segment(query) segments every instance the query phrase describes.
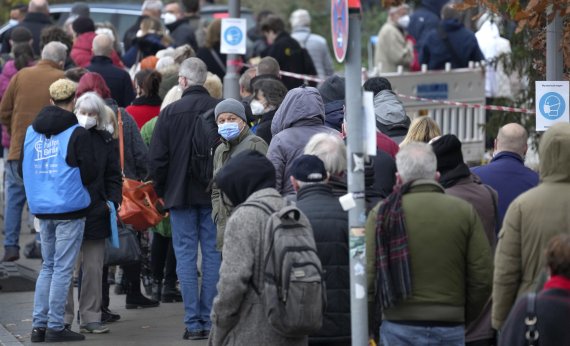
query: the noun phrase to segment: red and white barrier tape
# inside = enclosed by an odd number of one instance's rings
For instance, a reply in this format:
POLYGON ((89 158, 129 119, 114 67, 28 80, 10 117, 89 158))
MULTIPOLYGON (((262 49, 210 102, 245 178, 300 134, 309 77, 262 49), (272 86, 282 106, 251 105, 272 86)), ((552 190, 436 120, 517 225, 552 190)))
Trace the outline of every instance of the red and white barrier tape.
MULTIPOLYGON (((535 110, 528 109, 524 108, 508 107, 504 106, 488 105, 476 104, 465 103, 454 101, 443 100, 437 99, 431 99, 401 94, 397 94, 399 97, 417 101, 428 102, 435 104, 442 104, 456 106, 479 109, 508 112, 530 114, 535 114, 535 110)), ((304 75, 285 71, 280 71, 281 76, 286 76, 307 81, 311 81, 319 83, 325 81, 315 76, 304 75)), ((243 65, 247 67, 253 67, 248 64, 243 65)))
POLYGON ((397 94, 399 97, 419 101, 428 102, 436 104, 443 104, 448 105, 465 107, 479 109, 484 109, 489 110, 510 112, 530 114, 534 114, 536 111, 524 108, 520 108, 501 106, 490 105, 474 104, 465 103, 454 101, 441 100, 424 98, 420 97, 412 96, 401 94, 397 94))

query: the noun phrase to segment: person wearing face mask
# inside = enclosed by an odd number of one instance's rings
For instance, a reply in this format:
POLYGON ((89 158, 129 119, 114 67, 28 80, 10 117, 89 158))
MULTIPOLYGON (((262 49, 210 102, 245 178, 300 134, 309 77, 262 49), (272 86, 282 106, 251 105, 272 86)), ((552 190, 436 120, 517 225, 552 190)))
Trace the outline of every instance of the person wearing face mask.
POLYGON ((252 111, 252 113, 258 120, 254 128, 254 133, 263 139, 266 143, 270 144, 272 138, 271 129, 271 124, 275 113, 285 97, 288 91, 284 84, 280 80, 262 79, 263 80, 256 81, 253 86, 254 92, 254 97, 250 104, 252 111))
POLYGON ((189 21, 189 17, 185 16, 184 9, 183 11, 184 6, 178 2, 171 2, 165 6, 164 21, 166 28, 168 29, 176 47, 188 44, 196 51, 198 47, 195 35, 189 21))
MULTIPOLYGON (((105 239, 111 235, 110 218, 110 207, 108 201, 112 202, 113 208, 118 209, 122 201, 122 177, 117 149, 117 136, 112 126, 113 119, 109 117, 108 109, 103 99, 94 92, 87 92, 77 99, 75 107, 75 113, 79 125, 88 131, 94 149, 97 179, 87 187, 91 198, 91 203, 87 213, 81 248, 77 260, 82 267, 81 284, 81 289, 78 297, 80 328, 81 333, 92 333, 99 334, 108 332, 109 328, 101 323, 102 289, 103 271, 105 252, 105 239)), ((68 292, 64 322, 70 325, 74 322, 74 308, 73 285, 71 285, 68 292)))
POLYGON ((406 40, 405 31, 407 29, 410 19, 409 14, 409 6, 404 4, 397 7, 390 7, 389 12, 388 19, 379 32, 375 52, 375 65, 379 73, 397 72, 398 66, 403 66, 405 71, 409 70, 410 65, 413 61, 414 56, 413 45, 411 42, 406 40))
MULTIPOLYGON (((233 99, 226 99, 218 104, 214 111, 219 134, 222 138, 222 142, 216 149, 214 156, 214 177, 230 158, 246 150, 254 150, 266 155, 268 148, 267 143, 261 138, 252 133, 247 124, 245 109, 242 103, 233 99)), ((214 184, 212 191, 212 218, 217 228, 216 246, 218 250, 222 250, 225 226, 233 207, 222 198, 218 187, 214 184)))

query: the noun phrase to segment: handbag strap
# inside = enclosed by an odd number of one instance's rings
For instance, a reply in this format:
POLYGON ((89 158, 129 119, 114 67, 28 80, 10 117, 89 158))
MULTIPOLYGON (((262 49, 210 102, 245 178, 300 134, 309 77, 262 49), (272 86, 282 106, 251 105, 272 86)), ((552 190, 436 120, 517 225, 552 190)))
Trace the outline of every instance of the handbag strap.
POLYGON ((118 128, 119 134, 119 139, 120 159, 121 173, 124 178, 124 172, 124 143, 123 126, 122 115, 119 107, 118 106, 117 111, 118 128))
POLYGON ((537 293, 533 292, 527 295, 527 313, 524 321, 526 326, 525 337, 528 346, 538 346, 539 336, 539 332, 537 327, 537 323, 538 319, 536 313, 536 294, 537 293))

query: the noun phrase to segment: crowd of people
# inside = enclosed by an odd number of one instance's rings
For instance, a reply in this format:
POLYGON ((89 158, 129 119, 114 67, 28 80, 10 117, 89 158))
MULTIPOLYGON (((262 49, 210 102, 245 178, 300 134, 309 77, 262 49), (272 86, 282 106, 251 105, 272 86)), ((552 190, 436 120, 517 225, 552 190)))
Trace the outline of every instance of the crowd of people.
MULTIPOLYGON (((291 13, 292 34, 286 32, 284 19, 267 11, 260 14, 255 48, 260 52, 249 57, 256 65, 240 72, 240 100, 221 98, 226 57, 219 52, 220 20, 214 20, 204 31, 199 22, 199 0, 163 5, 160 0, 145 0, 139 21, 125 35, 125 52, 119 51, 113 28, 93 22, 84 6, 76 7, 66 29, 38 24, 46 20, 49 8, 46 0, 31 0, 25 18, 9 32, 10 54, 4 56, 0 87, 0 118, 5 158, 4 262, 20 259, 20 223, 26 201, 38 227, 43 262, 34 297, 32 342, 82 341, 85 333, 104 334, 121 316, 110 310, 109 287, 114 283, 116 293, 125 293, 125 309, 152 308, 162 303, 183 302, 183 340, 209 339, 209 345, 351 345, 351 326, 348 215, 338 198, 348 193, 344 78, 333 73, 325 39, 311 33, 309 12, 300 9, 291 13), (266 305, 267 283, 265 236, 269 219, 285 207, 309 225, 326 302, 320 328, 297 334, 278 333, 266 305), (151 182, 167 213, 160 224, 137 233, 138 246, 151 242, 141 261, 110 267, 105 263, 106 246, 118 223, 112 218, 121 210, 123 178, 151 182), (281 70, 319 75, 325 80, 316 88, 280 75, 281 70), (167 31, 158 19, 164 13, 167 31), (73 331, 76 320, 80 333, 73 331), (75 298, 74 277, 78 288, 75 298)), ((366 160, 364 169, 366 212, 365 232, 368 292, 370 336, 385 345, 519 345, 531 335, 563 344, 570 339, 564 318, 570 309, 570 248, 565 191, 569 189, 570 124, 555 124, 541 137, 539 174, 524 166, 529 133, 516 122, 501 127, 494 141, 494 156, 489 164, 472 168, 463 159, 462 144, 455 135, 442 133, 437 123, 427 115, 411 119, 386 77, 372 77, 361 88, 374 94, 377 152, 366 160), (529 310, 539 322, 531 327, 524 322, 529 310)), ((389 25, 406 26, 407 6, 389 10, 389 25)), ((402 41, 407 61, 414 57, 413 47, 402 41)), ((290 276, 302 277, 307 273, 292 265, 290 276)), ((443 5, 442 14, 452 15, 454 10, 443 5)), ((385 28, 388 36, 399 28, 385 28)), ((415 42, 423 45, 432 35, 415 42)))

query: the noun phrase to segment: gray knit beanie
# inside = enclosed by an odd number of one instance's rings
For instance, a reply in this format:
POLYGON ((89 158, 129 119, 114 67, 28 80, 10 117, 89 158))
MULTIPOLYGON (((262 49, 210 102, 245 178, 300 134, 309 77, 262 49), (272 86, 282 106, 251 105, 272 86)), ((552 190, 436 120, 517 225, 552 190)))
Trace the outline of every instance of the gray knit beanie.
POLYGON ((230 113, 234 114, 239 117, 245 122, 247 123, 247 117, 246 119, 245 109, 242 103, 234 99, 229 98, 224 100, 218 104, 215 108, 215 117, 216 122, 220 114, 225 113, 230 113))

